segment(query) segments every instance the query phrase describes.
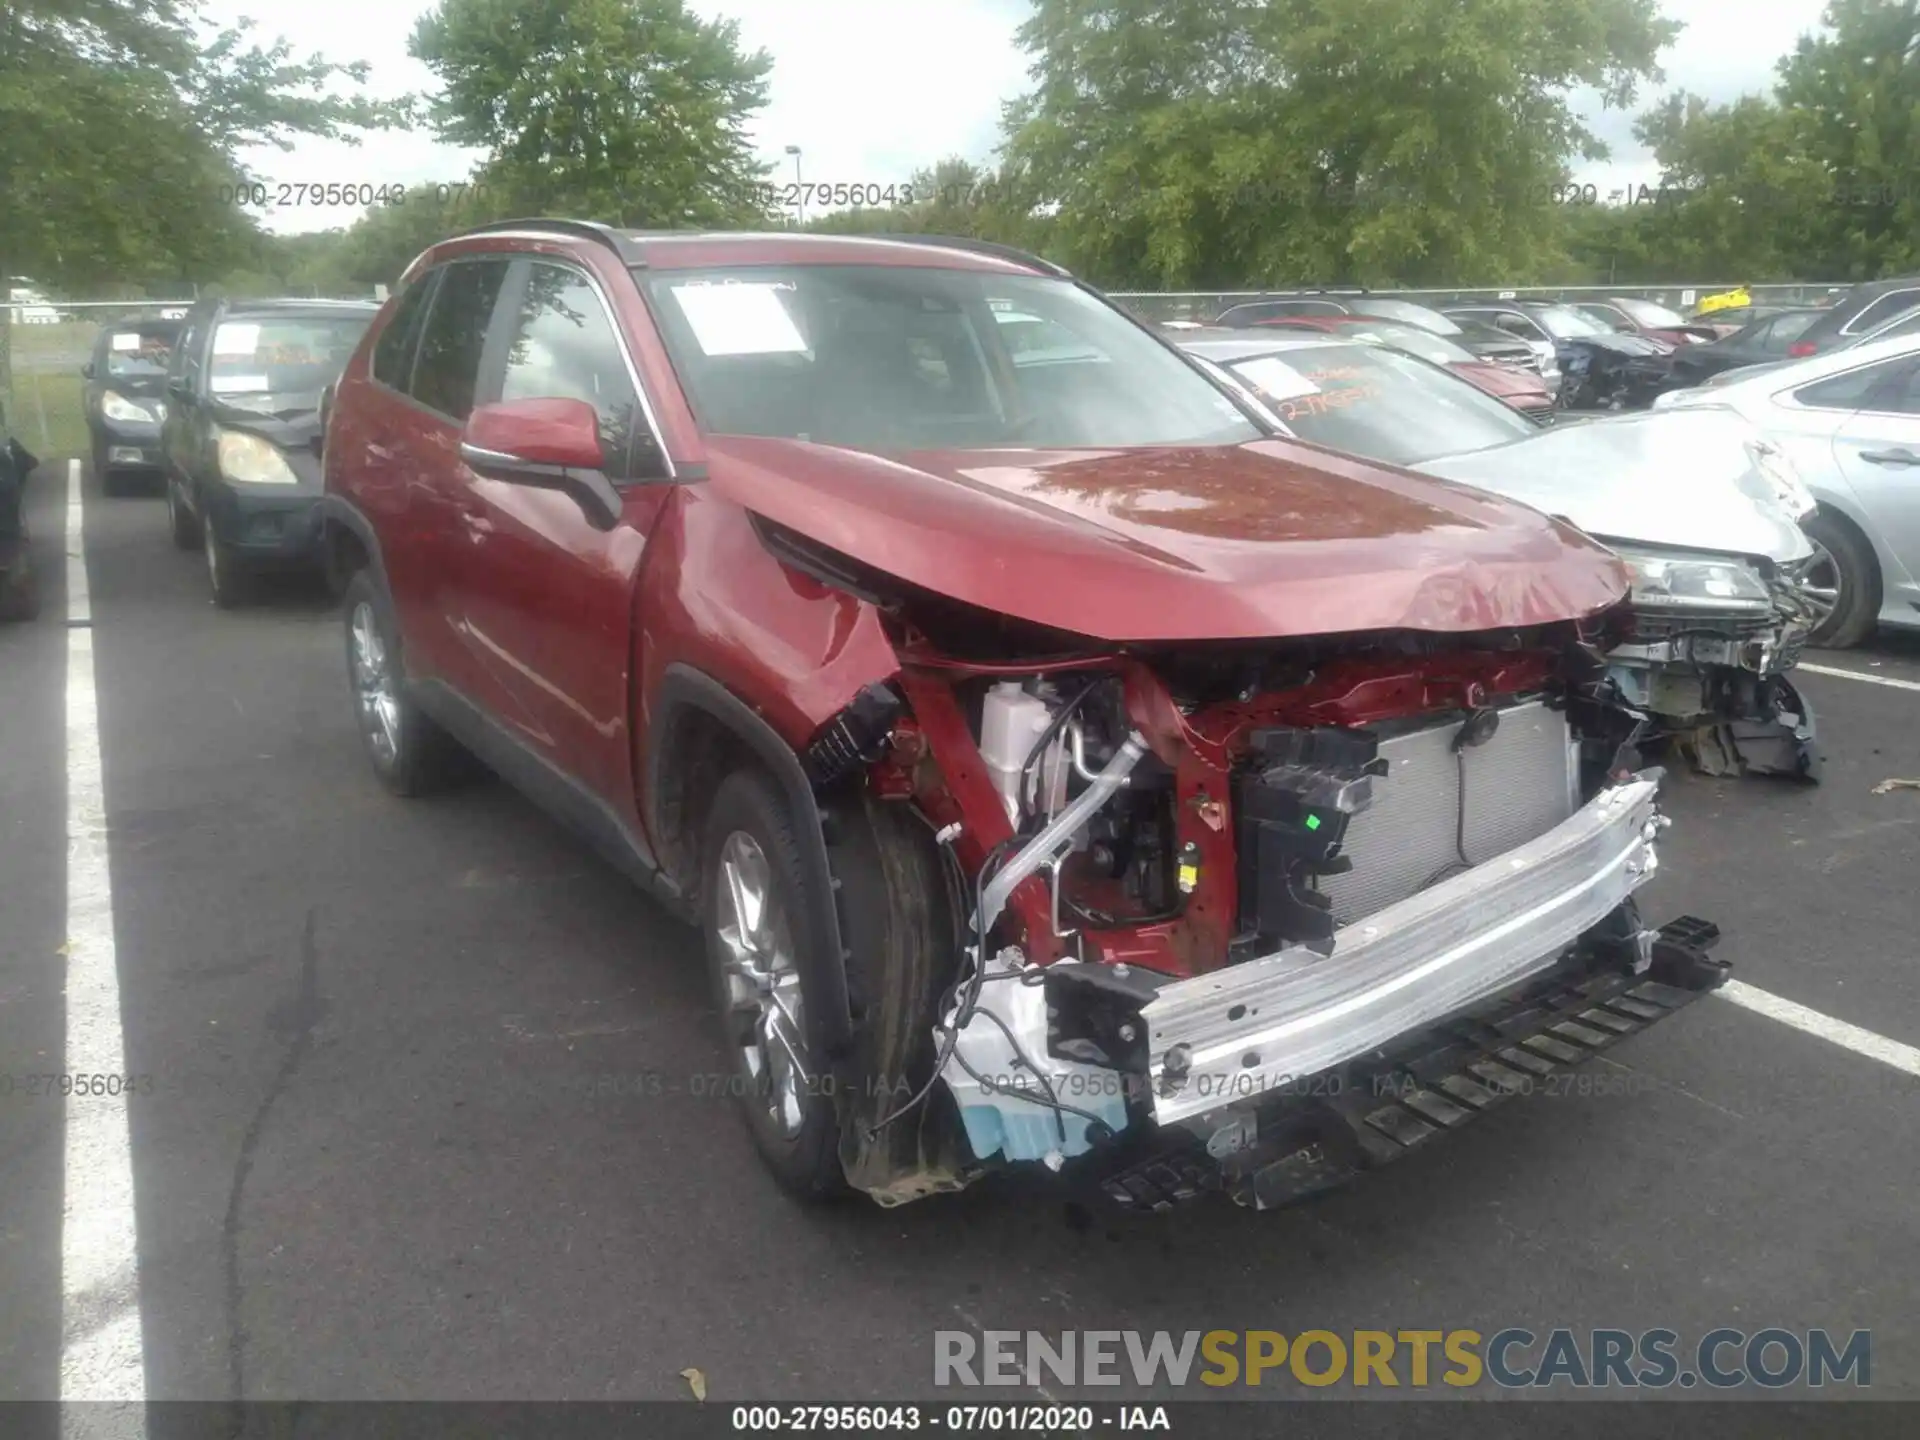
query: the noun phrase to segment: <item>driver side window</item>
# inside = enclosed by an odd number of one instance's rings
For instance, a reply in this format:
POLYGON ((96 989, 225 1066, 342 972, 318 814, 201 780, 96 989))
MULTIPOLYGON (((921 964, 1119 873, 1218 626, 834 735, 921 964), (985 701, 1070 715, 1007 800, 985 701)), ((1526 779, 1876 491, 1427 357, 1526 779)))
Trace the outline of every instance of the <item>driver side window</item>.
POLYGON ((656 478, 665 473, 664 460, 640 404, 620 342, 597 291, 581 273, 567 266, 533 260, 508 345, 499 399, 569 398, 584 401, 594 408, 605 458, 605 473, 614 481, 656 478))

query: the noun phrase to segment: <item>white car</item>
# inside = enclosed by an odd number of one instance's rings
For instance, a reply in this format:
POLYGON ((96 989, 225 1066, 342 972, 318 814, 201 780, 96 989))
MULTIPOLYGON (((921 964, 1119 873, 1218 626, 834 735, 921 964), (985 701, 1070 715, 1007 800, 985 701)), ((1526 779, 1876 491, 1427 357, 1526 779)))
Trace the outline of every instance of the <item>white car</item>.
POLYGON ((1842 647, 1861 643, 1879 626, 1920 628, 1920 420, 1920 334, 1900 334, 1782 365, 1720 386, 1665 394, 1655 403, 1658 410, 1722 406, 1738 411, 1783 449, 1820 505, 1803 523, 1819 554, 1809 579, 1833 608, 1811 638, 1815 644, 1842 647))
POLYGON ((9 298, 12 322, 18 324, 58 324, 61 319, 59 311, 42 295, 29 288, 13 286, 10 290, 9 298))

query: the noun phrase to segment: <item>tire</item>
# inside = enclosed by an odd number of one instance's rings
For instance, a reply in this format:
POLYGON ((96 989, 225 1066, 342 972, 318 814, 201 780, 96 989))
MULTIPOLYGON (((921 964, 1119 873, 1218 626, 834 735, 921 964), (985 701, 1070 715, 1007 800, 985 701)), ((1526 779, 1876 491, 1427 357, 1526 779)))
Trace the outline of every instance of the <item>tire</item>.
POLYGON ((0 576, 0 622, 31 621, 39 615, 39 594, 31 559, 26 553, 23 539, 21 552, 12 568, 0 576))
POLYGON ((711 983, 729 1061, 729 1083, 761 1159, 784 1189, 806 1201, 827 1201, 849 1194, 848 1165, 858 1165, 861 1183, 886 1204, 944 1185, 920 1183, 922 1166, 944 1171, 939 1143, 923 1145, 918 1127, 932 1107, 896 1124, 877 1145, 863 1145, 853 1130, 899 1103, 902 1076, 916 1088, 931 1072, 936 998, 952 971, 952 925, 945 880, 930 835, 911 833, 912 818, 857 795, 828 810, 825 826, 835 894, 818 895, 808 881, 796 825, 780 787, 759 768, 744 768, 723 780, 702 824, 701 915, 711 983), (739 944, 741 906, 724 871, 756 858, 763 862, 760 913, 773 944, 748 958, 750 967, 774 977, 770 989, 788 1005, 797 994, 800 1047, 808 1079, 783 1090, 786 1067, 775 1046, 763 1041, 771 1013, 735 971, 735 957, 755 947, 739 944), (813 907, 836 905, 846 956, 846 987, 853 1020, 852 1044, 826 1054, 821 1019, 833 994, 829 957, 810 953, 813 907))
POLYGON ((172 541, 176 548, 189 552, 198 548, 203 542, 202 530, 199 521, 186 506, 175 481, 169 478, 166 482, 166 494, 169 528, 172 541))
POLYGON ((99 481, 103 497, 116 498, 126 493, 124 475, 113 470, 108 463, 106 446, 96 441, 92 449, 92 468, 99 481))
POLYGON ((390 792, 405 797, 419 797, 445 789, 472 771, 470 758, 457 742, 419 708, 408 692, 402 652, 389 600, 366 569, 353 574, 343 592, 346 656, 357 728, 377 778, 390 792))
POLYGON ((205 560, 211 599, 216 607, 226 611, 241 608, 251 597, 251 576, 247 573, 244 563, 230 546, 220 538, 213 528, 205 527, 202 547, 205 560))
POLYGON ((777 785, 759 769, 744 767, 722 780, 704 822, 700 895, 709 973, 729 1065, 729 1092, 738 1098, 746 1125, 763 1162, 782 1186, 802 1199, 818 1201, 844 1195, 848 1189, 839 1158, 839 1124, 824 1065, 812 1043, 827 989, 820 979, 822 958, 807 953, 809 907, 833 901, 809 893, 793 820, 777 785), (767 1030, 781 1006, 787 1019, 780 1028, 797 1048, 811 1083, 801 1080, 767 1030), (756 985, 767 994, 764 1003, 755 996, 756 985))
POLYGON ((1826 619, 1812 631, 1808 641, 1811 646, 1842 649, 1858 645, 1875 633, 1881 601, 1880 580, 1876 558, 1870 545, 1851 524, 1823 510, 1818 510, 1801 524, 1818 549, 1815 567, 1809 572, 1810 582, 1838 591, 1832 609, 1826 619), (1832 585, 1824 584, 1831 575, 1832 585))

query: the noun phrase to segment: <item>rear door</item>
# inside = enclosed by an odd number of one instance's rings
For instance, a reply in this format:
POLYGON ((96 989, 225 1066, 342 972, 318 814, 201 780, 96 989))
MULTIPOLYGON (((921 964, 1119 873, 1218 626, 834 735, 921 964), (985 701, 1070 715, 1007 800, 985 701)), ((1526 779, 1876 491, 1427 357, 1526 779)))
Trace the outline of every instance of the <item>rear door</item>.
POLYGON ((1834 434, 1834 456, 1845 479, 1883 543, 1883 578, 1889 601, 1902 594, 1909 600, 1920 599, 1913 577, 1920 572, 1920 356, 1907 356, 1873 367, 1884 374, 1865 405, 1843 421, 1834 434), (1884 565, 1888 551, 1898 563, 1898 571, 1884 565))
POLYGON ((468 538, 461 525, 468 474, 459 454, 463 427, 476 402, 488 334, 512 260, 504 254, 455 257, 435 270, 430 294, 423 295, 417 319, 395 312, 395 322, 376 344, 373 364, 377 376, 384 361, 379 346, 393 335, 387 379, 379 382, 386 421, 370 427, 364 439, 372 472, 385 476, 379 528, 412 672, 437 677, 485 708, 488 702, 484 673, 476 669, 464 638, 458 579, 468 538))
POLYGON ((216 453, 204 395, 206 351, 216 310, 212 306, 192 309, 171 357, 166 379, 166 413, 161 432, 162 467, 170 482, 178 485, 189 506, 198 509, 197 482, 209 472, 216 453))
POLYGON ((672 493, 663 449, 642 401, 640 382, 599 279, 571 260, 544 256, 517 260, 502 305, 504 342, 490 351, 483 392, 502 401, 567 397, 590 403, 598 418, 607 476, 623 496, 623 516, 610 531, 598 530, 568 495, 465 472, 459 530, 464 539, 456 581, 471 664, 483 673, 491 710, 535 753, 631 818, 634 794, 629 706, 635 647, 637 576, 647 541, 672 493))

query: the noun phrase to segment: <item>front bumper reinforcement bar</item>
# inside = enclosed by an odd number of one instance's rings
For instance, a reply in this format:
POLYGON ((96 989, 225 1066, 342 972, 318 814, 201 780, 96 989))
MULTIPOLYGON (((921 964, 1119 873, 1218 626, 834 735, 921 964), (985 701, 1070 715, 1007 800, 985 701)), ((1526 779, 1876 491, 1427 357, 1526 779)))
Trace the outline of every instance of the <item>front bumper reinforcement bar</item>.
POLYGON ((1294 948, 1165 986, 1141 1012, 1148 1026, 1153 1116, 1163 1128, 1232 1105, 1292 1091, 1303 1080, 1360 1057, 1519 984, 1556 964, 1567 946, 1621 905, 1653 872, 1660 819, 1655 804, 1660 772, 1650 769, 1602 792, 1562 823, 1535 839, 1340 929, 1329 957, 1294 948))

